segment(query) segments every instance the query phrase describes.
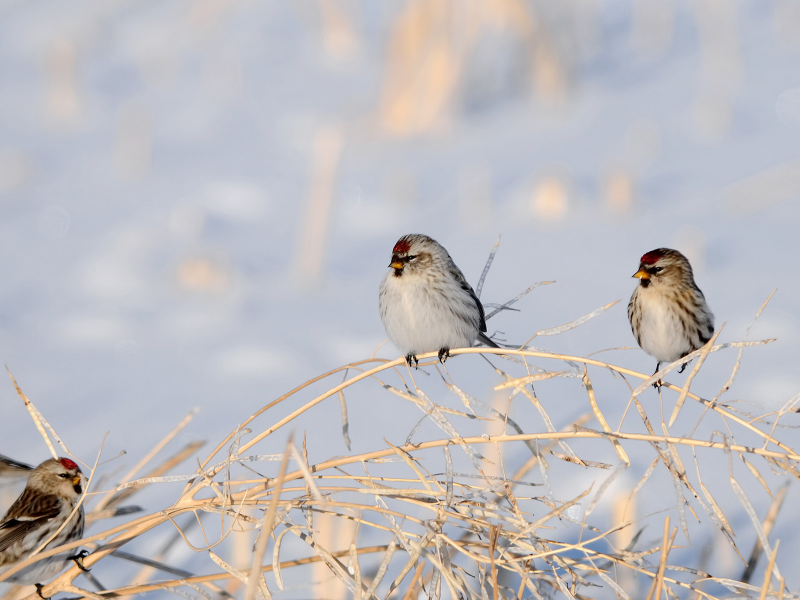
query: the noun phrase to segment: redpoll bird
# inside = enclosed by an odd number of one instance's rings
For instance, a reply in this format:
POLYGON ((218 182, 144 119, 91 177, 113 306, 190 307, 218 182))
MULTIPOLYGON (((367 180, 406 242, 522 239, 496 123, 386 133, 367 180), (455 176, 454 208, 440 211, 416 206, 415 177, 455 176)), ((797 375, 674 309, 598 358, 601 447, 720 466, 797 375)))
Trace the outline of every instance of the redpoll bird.
POLYGON ((30 465, 16 461, 0 454, 0 477, 5 478, 11 478, 28 477, 33 469, 30 465))
MULTIPOLYGON (((656 373, 660 369, 661 363, 671 363, 702 347, 714 334, 714 317, 706 302, 703 294, 694 281, 692 268, 686 257, 676 250, 660 248, 647 253, 640 258, 639 270, 632 276, 641 280, 634 291, 628 306, 628 314, 633 334, 641 348, 657 360, 656 373)), ((685 362, 679 372, 686 368, 685 362)))
MULTIPOLYGON (((24 491, 12 505, 0 523, 0 574, 7 571, 17 563, 25 559, 59 529, 73 511, 83 490, 83 476, 77 464, 69 458, 48 459, 34 469, 31 473, 24 491)), ((75 558, 68 551, 33 563, 9 577, 6 581, 24 585, 37 584, 60 572, 67 561, 75 558)), ((45 550, 81 539, 84 527, 84 512, 81 506, 70 521, 47 546, 45 550)))
POLYGON ((379 292, 380 316, 389 337, 405 356, 408 364, 417 363, 416 355, 437 350, 442 363, 448 358, 450 349, 474 346, 476 340, 495 348, 499 347, 485 335, 486 326, 483 306, 473 290, 444 247, 427 235, 410 234, 400 238, 393 248, 390 270, 382 280, 379 292))

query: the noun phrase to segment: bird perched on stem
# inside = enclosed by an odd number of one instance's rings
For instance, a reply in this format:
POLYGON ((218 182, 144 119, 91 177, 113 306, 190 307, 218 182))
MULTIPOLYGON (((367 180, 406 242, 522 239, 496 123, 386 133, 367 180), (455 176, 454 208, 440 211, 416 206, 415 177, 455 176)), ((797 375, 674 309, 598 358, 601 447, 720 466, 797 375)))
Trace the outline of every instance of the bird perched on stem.
MULTIPOLYGON (((83 491, 84 478, 78 464, 67 458, 45 460, 31 472, 25 489, 13 504, 0 522, 0 575, 28 556, 55 533, 70 517, 83 491)), ((74 560, 83 569, 80 559, 83 555, 70 556, 70 551, 42 559, 13 574, 6 581, 23 585, 36 584, 42 594, 40 582, 60 572, 68 560, 74 560)), ((53 548, 80 539, 84 529, 84 512, 81 506, 44 550, 53 548)))
MULTIPOLYGON (((714 317, 706 302, 704 295, 695 283, 691 266, 684 255, 674 249, 660 248, 643 255, 640 260, 639 270, 632 276, 641 280, 631 297, 628 307, 628 315, 633 333, 640 347, 658 361, 655 372, 659 371, 661 364, 674 362, 705 345, 714 334, 714 317)), ((688 363, 684 363, 678 371, 682 373, 688 363)))
POLYGON ((400 238, 394 246, 389 270, 380 284, 379 295, 380 316, 389 338, 404 354, 409 365, 418 363, 416 355, 437 350, 439 359, 443 364, 453 348, 471 347, 477 341, 494 348, 499 347, 485 335, 486 326, 483 306, 471 287, 444 247, 430 237, 420 234, 409 234, 400 238))

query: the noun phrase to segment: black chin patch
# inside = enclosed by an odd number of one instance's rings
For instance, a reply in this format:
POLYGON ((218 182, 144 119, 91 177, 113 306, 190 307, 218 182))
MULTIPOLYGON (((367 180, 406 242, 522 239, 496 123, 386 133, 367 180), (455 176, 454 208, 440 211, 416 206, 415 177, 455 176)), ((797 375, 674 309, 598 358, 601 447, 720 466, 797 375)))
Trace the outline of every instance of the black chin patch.
POLYGON ((650 285, 651 281, 648 279, 644 279, 644 278, 640 280, 641 282, 641 286, 646 288, 650 285))
POLYGON ((394 269, 394 276, 397 277, 401 277, 402 275, 402 269, 394 269))
POLYGON ((82 485, 79 483, 73 486, 74 491, 79 495, 82 494, 82 485))

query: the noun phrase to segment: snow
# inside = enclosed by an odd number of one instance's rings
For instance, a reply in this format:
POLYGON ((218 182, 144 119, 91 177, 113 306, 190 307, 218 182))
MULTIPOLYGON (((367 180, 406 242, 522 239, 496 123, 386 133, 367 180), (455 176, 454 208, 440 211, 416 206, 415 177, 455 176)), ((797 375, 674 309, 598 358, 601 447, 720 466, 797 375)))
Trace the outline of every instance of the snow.
MULTIPOLYGON (((396 239, 409 231, 427 233, 443 244, 474 286, 498 233, 504 237, 481 296, 488 303, 503 303, 534 282, 554 280, 489 322, 489 333, 520 343, 541 329, 561 325, 617 299, 620 303, 577 329, 533 342, 550 351, 584 356, 597 350, 635 345, 624 313, 640 255, 660 246, 675 247, 688 255, 726 341, 740 340, 763 301, 778 289, 749 339, 778 338, 773 344, 747 349, 730 397, 758 405, 757 413, 775 410, 800 391, 798 378, 800 281, 793 259, 800 254, 800 118, 798 76, 800 17, 786 3, 667 2, 666 22, 656 20, 653 47, 638 41, 642 3, 540 3, 538 19, 550 31, 564 81, 548 96, 535 63, 518 30, 502 20, 483 23, 484 37, 474 47, 460 26, 440 39, 457 80, 437 105, 437 77, 412 101, 423 114, 400 135, 384 124, 394 32, 408 3, 337 3, 348 26, 336 30, 313 3, 11 3, 3 5, 0 35, 0 358, 75 454, 91 463, 107 430, 105 458, 127 450, 126 465, 132 465, 195 406, 201 411, 180 440, 208 439, 213 446, 250 414, 304 381, 349 362, 368 358, 385 337, 377 312, 377 289, 396 239), (306 248, 301 232, 318 210, 330 210, 313 242, 322 245, 318 272, 298 276, 306 248), (340 155, 319 157, 319 139, 335 130, 344 135, 340 155), (331 166, 330 195, 311 182, 331 166)), ((372 388, 354 394, 349 408, 354 452, 403 441, 418 417, 400 401, 372 388)), ((1 388, 0 452, 36 464, 48 456, 10 382, 1 388)), ((308 432, 311 461, 345 453, 338 402, 333 398, 294 427, 308 432)), ((461 387, 489 402, 495 382, 478 357, 455 357, 447 367, 461 387)), ((711 398, 728 377, 736 351, 710 356, 692 388, 711 398)), ((623 387, 609 377, 595 387, 610 422, 618 422, 626 400, 623 387)), ((546 405, 558 429, 588 408, 576 381, 568 400, 546 405)), ((603 353, 602 358, 649 374, 655 361, 637 349, 603 353)), ((796 560, 800 548, 795 524, 784 514, 781 553, 796 560)), ((279 431, 257 451, 279 452, 288 432, 279 431)), ((533 412, 516 419, 532 430, 543 426, 533 412)), ((398 352, 387 343, 377 355, 393 359, 398 352)), ((781 433, 791 446, 799 441, 794 429, 781 433)), ((543 381, 540 397, 562 385, 543 381)), ((766 495, 755 508, 762 515, 769 501, 766 495)), ((732 526, 750 527, 745 515, 732 526)))

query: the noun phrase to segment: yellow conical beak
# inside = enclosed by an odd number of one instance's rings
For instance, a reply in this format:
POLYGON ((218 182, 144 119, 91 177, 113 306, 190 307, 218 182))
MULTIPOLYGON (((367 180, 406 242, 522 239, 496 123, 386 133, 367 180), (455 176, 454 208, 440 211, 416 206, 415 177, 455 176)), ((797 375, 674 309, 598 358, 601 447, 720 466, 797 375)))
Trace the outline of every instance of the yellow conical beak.
POLYGON ((644 269, 641 269, 635 273, 632 277, 634 278, 645 279, 650 279, 650 274, 645 271, 644 269))

